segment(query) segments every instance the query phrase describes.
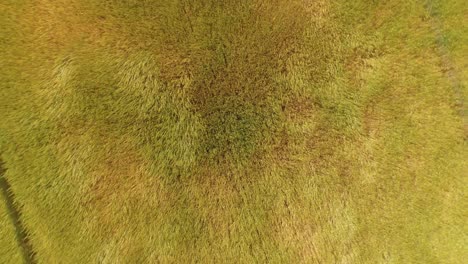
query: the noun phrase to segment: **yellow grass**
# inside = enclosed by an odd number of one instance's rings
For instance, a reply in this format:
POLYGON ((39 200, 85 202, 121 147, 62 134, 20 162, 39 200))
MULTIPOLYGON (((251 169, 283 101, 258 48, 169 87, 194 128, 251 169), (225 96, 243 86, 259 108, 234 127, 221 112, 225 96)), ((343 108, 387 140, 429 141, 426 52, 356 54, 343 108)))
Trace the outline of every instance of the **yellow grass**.
MULTIPOLYGON (((433 1, 439 13, 430 13, 424 0, 354 1, 257 0, 237 1, 188 1, 6 0, 1 4, 6 13, 0 21, 0 69, 0 110, 4 117, 0 123, 0 145, 8 179, 38 263, 187 263, 460 263, 467 258, 466 213, 466 124, 457 89, 466 95, 466 35, 461 22, 467 5, 461 0, 433 1), (447 61, 454 64, 447 73, 447 61)), ((10 230, 5 241, 0 241, 1 250, 15 247, 10 230)))

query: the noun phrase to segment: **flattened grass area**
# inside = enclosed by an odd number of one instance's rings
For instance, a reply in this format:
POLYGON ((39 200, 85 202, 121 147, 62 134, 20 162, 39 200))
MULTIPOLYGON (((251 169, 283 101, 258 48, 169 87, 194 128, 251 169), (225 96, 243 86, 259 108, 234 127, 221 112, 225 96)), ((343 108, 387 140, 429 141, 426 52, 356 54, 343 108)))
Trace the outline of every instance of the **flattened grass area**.
MULTIPOLYGON (((0 146, 9 181, 38 263, 143 263, 229 262, 251 263, 460 263, 467 258, 466 211, 466 154, 464 118, 460 114, 456 90, 447 74, 434 27, 434 14, 430 14, 423 0, 355 1, 252 0, 242 1, 189 1, 5 0, 0 4, 6 15, 1 18, 0 109, 3 116, 0 126, 0 146)), ((466 95, 466 22, 464 0, 433 1, 451 59, 462 93, 466 95)), ((1 251, 17 245, 0 240, 1 251)))

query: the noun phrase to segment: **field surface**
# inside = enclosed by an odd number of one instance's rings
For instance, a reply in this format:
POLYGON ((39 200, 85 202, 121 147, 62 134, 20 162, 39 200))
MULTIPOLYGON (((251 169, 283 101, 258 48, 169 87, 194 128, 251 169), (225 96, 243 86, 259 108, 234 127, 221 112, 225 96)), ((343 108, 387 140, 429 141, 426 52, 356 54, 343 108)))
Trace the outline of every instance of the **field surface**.
POLYGON ((236 1, 194 0, 0 0, 0 149, 3 187, 0 199, 0 263, 406 263, 464 263, 468 258, 467 159, 468 1, 464 0, 252 0, 236 1))

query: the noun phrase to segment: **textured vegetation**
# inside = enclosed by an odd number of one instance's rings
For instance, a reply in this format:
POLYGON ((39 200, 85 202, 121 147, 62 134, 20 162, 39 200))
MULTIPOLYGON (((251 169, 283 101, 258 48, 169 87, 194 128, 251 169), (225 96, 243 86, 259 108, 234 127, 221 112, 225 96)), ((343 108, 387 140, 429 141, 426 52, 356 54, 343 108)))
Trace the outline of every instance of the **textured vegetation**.
POLYGON ((13 209, 11 203, 10 194, 8 191, 8 187, 3 177, 4 172, 2 167, 0 163, 0 191, 1 195, 0 212, 0 256, 2 256, 0 260, 5 263, 20 263, 23 259, 21 253, 21 249, 18 245, 17 233, 15 229, 15 224, 17 224, 13 221, 18 219, 18 217, 15 219, 12 215, 13 209))
MULTIPOLYGON (((146 1, 128 0, 1 0, 0 33, 0 150, 9 183, 34 255, 32 259, 40 263, 257 263, 460 263, 467 258, 466 192, 466 119, 463 102, 466 97, 466 0, 394 0, 382 1, 360 0, 295 0, 195 1, 173 0, 146 1)), ((21 256, 7 212, 1 208, 0 222, 0 262, 16 263, 21 256)))

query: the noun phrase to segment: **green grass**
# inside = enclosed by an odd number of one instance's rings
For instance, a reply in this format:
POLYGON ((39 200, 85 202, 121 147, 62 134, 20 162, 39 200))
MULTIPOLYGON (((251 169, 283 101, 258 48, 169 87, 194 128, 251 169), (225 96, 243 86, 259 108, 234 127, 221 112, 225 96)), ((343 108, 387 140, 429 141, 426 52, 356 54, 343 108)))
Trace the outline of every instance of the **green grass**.
MULTIPOLYGON (((76 0, 4 1, 0 5, 5 12, 0 21, 0 83, 0 110, 3 116, 0 126, 0 147, 7 171, 6 176, 21 212, 21 219, 39 263, 141 263, 232 262, 249 263, 461 263, 466 257, 466 176, 466 123, 457 108, 457 95, 446 73, 432 17, 421 0, 355 1, 250 0, 246 1, 119 1, 76 0)), ((466 95, 466 48, 463 21, 464 0, 434 1, 451 60, 462 90, 466 95)), ((15 242, 1 239, 0 252, 14 252, 15 242)))

